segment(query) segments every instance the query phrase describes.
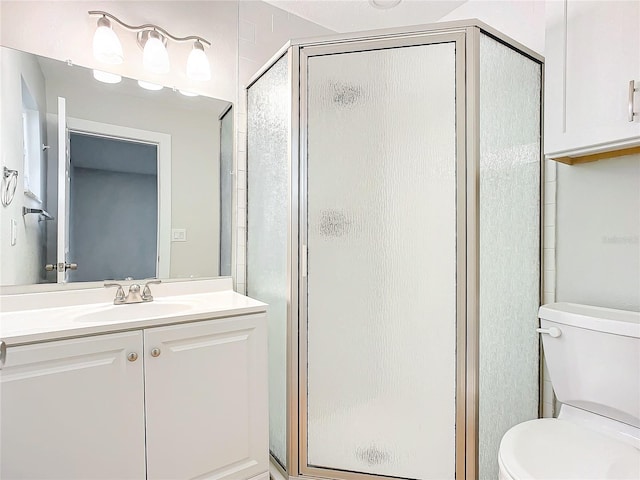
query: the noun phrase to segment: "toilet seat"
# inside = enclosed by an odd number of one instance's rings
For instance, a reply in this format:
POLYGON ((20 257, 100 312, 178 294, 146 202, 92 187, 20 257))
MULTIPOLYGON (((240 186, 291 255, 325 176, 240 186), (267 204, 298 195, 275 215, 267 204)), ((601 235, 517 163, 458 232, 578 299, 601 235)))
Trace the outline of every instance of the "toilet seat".
POLYGON ((627 443, 620 441, 589 428, 561 419, 538 419, 519 424, 510 429, 503 437, 499 452, 500 479, 511 480, 537 479, 542 480, 598 480, 613 479, 638 480, 640 476, 640 451, 627 443))

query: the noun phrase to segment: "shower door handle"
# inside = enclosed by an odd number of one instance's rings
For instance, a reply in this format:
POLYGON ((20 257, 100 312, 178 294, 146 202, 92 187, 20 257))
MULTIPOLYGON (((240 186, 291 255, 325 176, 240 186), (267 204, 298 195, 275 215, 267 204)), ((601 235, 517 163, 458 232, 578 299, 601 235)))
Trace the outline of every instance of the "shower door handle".
POLYGON ((301 267, 301 275, 303 278, 307 277, 307 272, 308 274, 307 267, 307 262, 308 252, 307 245, 302 245, 301 250, 301 256, 300 261, 301 267))

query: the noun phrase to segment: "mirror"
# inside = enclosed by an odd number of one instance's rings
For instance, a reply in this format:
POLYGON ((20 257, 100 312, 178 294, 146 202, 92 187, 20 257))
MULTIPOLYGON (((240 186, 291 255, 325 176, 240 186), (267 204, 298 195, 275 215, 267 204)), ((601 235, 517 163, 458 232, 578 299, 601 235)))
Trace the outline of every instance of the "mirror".
POLYGON ((0 46, 1 68, 1 89, 0 166, 3 170, 0 213, 1 255, 0 285, 98 281, 106 279, 143 278, 199 278, 231 275, 231 177, 233 146, 233 115, 230 102, 201 96, 187 96, 170 88, 154 91, 144 89, 134 80, 126 78, 113 84, 96 81, 92 70, 0 46), (63 261, 67 268, 57 268, 63 261))

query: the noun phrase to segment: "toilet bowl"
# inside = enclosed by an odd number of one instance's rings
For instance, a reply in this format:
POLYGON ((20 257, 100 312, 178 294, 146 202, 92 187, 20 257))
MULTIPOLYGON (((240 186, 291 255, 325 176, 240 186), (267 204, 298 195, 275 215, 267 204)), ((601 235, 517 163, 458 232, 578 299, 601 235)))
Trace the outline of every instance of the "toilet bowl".
POLYGON ((543 480, 602 480, 615 479, 640 480, 640 313, 563 303, 541 306, 539 314, 545 355, 555 393, 562 404, 558 418, 533 420, 516 425, 506 432, 501 442, 498 458, 500 480, 538 479, 543 480))

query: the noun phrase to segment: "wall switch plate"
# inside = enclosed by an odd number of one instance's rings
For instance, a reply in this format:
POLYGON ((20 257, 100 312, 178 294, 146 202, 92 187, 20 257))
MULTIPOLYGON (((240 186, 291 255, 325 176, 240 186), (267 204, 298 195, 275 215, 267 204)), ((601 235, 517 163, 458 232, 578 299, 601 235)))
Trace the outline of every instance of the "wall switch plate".
POLYGON ((17 223, 15 219, 11 219, 10 228, 10 242, 11 246, 15 246, 17 242, 17 223))
POLYGON ((172 242, 186 242, 187 238, 186 229, 172 229, 172 242))

